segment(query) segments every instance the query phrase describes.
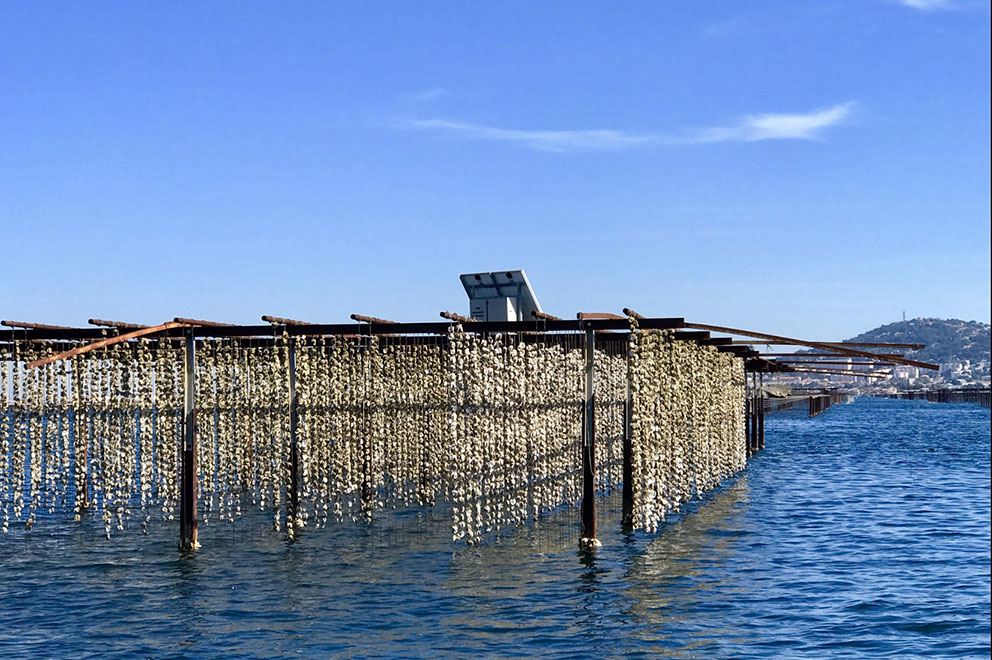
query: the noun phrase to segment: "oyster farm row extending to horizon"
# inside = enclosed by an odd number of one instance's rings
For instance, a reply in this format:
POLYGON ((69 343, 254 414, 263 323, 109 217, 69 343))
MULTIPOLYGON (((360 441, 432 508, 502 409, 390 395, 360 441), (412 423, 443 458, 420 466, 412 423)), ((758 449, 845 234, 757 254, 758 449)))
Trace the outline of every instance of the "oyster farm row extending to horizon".
MULTIPOLYGON (((845 391, 794 392, 768 397, 765 373, 834 373, 829 363, 789 363, 765 357, 735 335, 760 343, 804 346, 819 354, 933 369, 937 366, 876 350, 882 346, 811 341, 622 310, 625 314, 581 313, 569 321, 542 312, 521 270, 461 276, 472 305, 470 318, 442 311, 443 323, 400 323, 354 313, 351 324, 317 324, 263 315, 264 325, 235 325, 181 318, 153 326, 94 319, 84 329, 5 320, 0 336, 0 503, 3 532, 18 524, 29 530, 54 518, 99 519, 107 536, 179 518, 179 548, 192 552, 201 546, 200 524, 232 522, 250 508, 267 512, 276 528, 291 536, 345 519, 370 521, 384 508, 448 505, 453 540, 472 544, 569 506, 580 510, 580 546, 597 546, 597 496, 620 493, 622 526, 654 533, 667 515, 746 467, 748 456, 764 447, 764 415, 769 412, 807 404, 810 417, 852 397, 845 391)), ((841 371, 874 379, 878 373, 841 371)))

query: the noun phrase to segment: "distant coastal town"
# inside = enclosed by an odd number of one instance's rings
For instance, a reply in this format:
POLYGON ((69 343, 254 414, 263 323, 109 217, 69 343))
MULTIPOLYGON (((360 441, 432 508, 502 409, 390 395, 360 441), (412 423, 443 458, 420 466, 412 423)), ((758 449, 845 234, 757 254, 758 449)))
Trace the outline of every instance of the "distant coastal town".
POLYGON ((873 368, 857 358, 830 357, 833 370, 857 372, 869 371, 888 374, 889 378, 873 378, 857 375, 777 374, 774 379, 775 384, 788 385, 797 388, 848 387, 869 395, 881 395, 921 390, 989 388, 992 377, 990 324, 950 319, 919 318, 885 325, 844 341, 855 342, 912 342, 926 344, 926 349, 904 352, 906 357, 934 362, 940 365, 939 372, 926 371, 915 367, 897 365, 873 368))

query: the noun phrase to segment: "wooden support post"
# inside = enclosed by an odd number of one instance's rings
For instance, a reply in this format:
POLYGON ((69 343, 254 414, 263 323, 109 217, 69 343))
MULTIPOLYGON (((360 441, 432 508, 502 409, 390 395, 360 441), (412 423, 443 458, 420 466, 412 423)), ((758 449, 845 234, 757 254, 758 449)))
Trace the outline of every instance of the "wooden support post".
POLYGON ((752 455, 752 443, 751 418, 753 413, 752 398, 752 393, 749 380, 751 376, 746 376, 745 418, 745 445, 747 458, 752 455))
POLYGON ((296 387, 296 350, 295 339, 289 338, 288 365, 290 411, 290 442, 288 459, 289 463, 289 482, 287 486, 287 531, 290 538, 294 537, 296 528, 302 527, 302 520, 300 516, 300 459, 298 439, 298 401, 296 387))
POLYGON ((196 421, 195 400, 196 384, 195 361, 195 339, 192 328, 184 328, 185 345, 184 412, 184 424, 181 451, 180 498, 180 549, 186 551, 194 551, 199 548, 197 527, 196 468, 196 421))
POLYGON ((752 374, 752 387, 750 400, 751 404, 751 428, 750 449, 752 454, 757 451, 758 445, 758 423, 757 400, 757 374, 752 374))
POLYGON ((596 537, 595 478, 595 421, 594 398, 595 363, 595 331, 589 327, 585 333, 585 399, 584 403, 582 457, 583 471, 583 494, 581 508, 581 516, 582 524, 580 536, 580 546, 592 549, 600 544, 596 537))
POLYGON ((750 457, 751 453, 750 448, 750 401, 748 395, 745 398, 745 444, 746 456, 750 457))
POLYGON ((765 443, 764 421, 765 413, 765 405, 763 386, 763 373, 759 373, 758 405, 758 426, 757 449, 764 449, 765 443))
POLYGON ((626 527, 631 527, 633 523, 633 507, 634 503, 633 492, 632 438, 631 431, 631 426, 633 397, 632 388, 631 359, 630 351, 628 346, 627 363, 626 398, 624 410, 624 431, 622 451, 622 477, 623 481, 622 502, 622 513, 621 524, 626 527))

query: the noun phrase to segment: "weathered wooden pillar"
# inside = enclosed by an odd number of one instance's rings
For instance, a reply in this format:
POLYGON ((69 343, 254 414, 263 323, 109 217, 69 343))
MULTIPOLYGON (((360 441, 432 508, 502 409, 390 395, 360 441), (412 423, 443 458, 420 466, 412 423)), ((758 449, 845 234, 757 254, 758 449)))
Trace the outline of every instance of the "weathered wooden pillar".
POLYGON ((765 413, 765 402, 763 386, 763 373, 759 373, 758 406, 758 426, 757 449, 764 449, 765 443, 764 421, 765 413))
POLYGON ((581 508, 581 516, 582 524, 580 536, 580 546, 588 548, 598 546, 599 542, 596 537, 595 478, 595 420, 594 397, 595 363, 595 331, 588 327, 585 332, 585 393, 583 423, 582 459, 583 467, 583 494, 581 508))
POLYGON ((298 400, 296 388, 296 345, 294 339, 290 337, 288 349, 288 368, 290 415, 290 443, 288 455, 289 469, 289 480, 287 484, 287 532, 291 539, 295 534, 295 529, 302 526, 302 521, 300 517, 300 456, 298 440, 298 400))
POLYGON ((746 454, 749 458, 752 453, 752 422, 751 420, 753 412, 752 399, 752 393, 750 385, 750 376, 746 374, 745 420, 745 438, 746 454))
POLYGON ((622 515, 621 522, 623 526, 629 527, 633 525, 633 507, 634 503, 633 492, 632 438, 631 427, 633 398, 630 348, 628 346, 627 361, 626 398, 624 410, 624 430, 622 451, 623 455, 622 470, 623 487, 622 496, 622 515))
POLYGON ((195 399, 196 388, 195 355, 195 338, 192 326, 184 329, 185 344, 184 417, 181 451, 180 486, 180 549, 186 551, 194 551, 199 548, 197 527, 196 466, 196 422, 195 399))
POLYGON ((751 431, 750 446, 752 454, 758 450, 758 414, 757 383, 757 373, 752 374, 751 409, 751 431))
POLYGON ((745 446, 746 454, 749 458, 751 452, 750 451, 750 411, 749 388, 746 387, 745 404, 745 415, 744 419, 745 423, 744 425, 745 429, 745 446))

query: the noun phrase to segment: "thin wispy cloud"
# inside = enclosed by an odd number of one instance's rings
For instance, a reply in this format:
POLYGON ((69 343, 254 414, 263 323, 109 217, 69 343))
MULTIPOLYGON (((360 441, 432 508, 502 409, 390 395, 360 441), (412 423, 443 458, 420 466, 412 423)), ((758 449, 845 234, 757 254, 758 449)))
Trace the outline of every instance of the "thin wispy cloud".
POLYGON ((943 9, 948 9, 953 7, 953 2, 950 0, 897 0, 900 5, 922 11, 931 11, 943 9))
POLYGON ((850 102, 807 113, 774 113, 745 116, 733 124, 689 129, 676 133, 639 133, 610 129, 572 130, 530 130, 491 126, 456 120, 439 118, 408 120, 403 125, 408 128, 443 132, 469 139, 513 143, 530 149, 555 152, 598 151, 622 151, 653 146, 707 144, 723 142, 748 142, 789 139, 811 140, 819 138, 824 131, 845 121, 850 115, 855 103, 850 102))
POLYGON ((533 149, 548 151, 578 151, 582 150, 611 151, 635 148, 660 141, 656 135, 638 135, 616 130, 527 130, 496 127, 444 119, 409 120, 408 125, 413 128, 438 130, 474 139, 517 143, 533 149))
POLYGON ((806 113, 770 113, 746 116, 734 124, 697 129, 689 132, 682 141, 689 143, 707 143, 737 141, 749 142, 779 139, 794 139, 809 140, 818 139, 825 130, 842 123, 849 118, 854 107, 854 102, 849 102, 806 113))

